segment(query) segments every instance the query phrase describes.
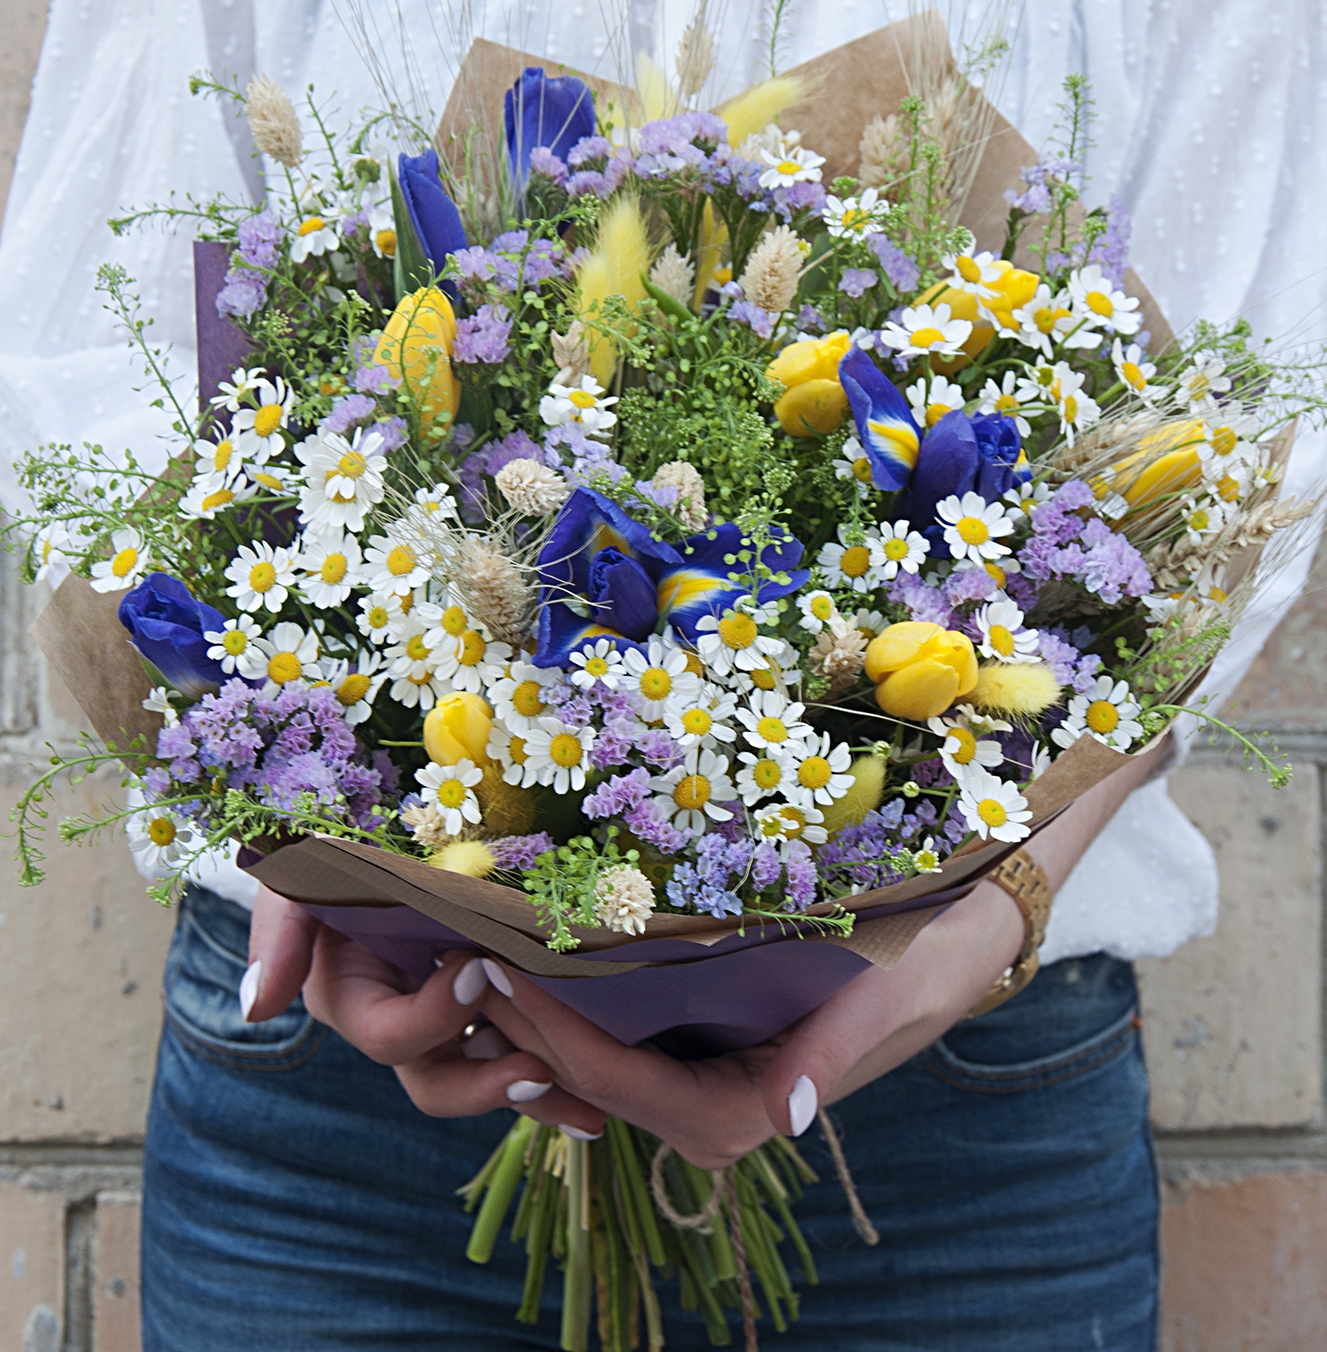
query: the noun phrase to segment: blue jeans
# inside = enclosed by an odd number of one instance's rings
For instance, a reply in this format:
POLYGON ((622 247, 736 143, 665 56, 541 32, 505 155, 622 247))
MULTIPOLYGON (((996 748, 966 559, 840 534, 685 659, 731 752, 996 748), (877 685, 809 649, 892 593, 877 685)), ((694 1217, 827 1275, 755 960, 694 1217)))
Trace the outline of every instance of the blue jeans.
MULTIPOLYGON (((299 1001, 266 1025, 243 1024, 235 995, 246 962, 248 917, 239 907, 194 888, 184 898, 165 977, 166 1016, 146 1141, 143 1231, 144 1352, 324 1352, 329 1350, 557 1348, 559 1282, 550 1274, 541 1322, 533 1330, 514 1321, 524 1272, 524 1249, 502 1240, 486 1268, 463 1258, 469 1226, 454 1193, 482 1164, 513 1118, 508 1111, 453 1121, 429 1119, 412 1106, 390 1070, 374 1064, 309 1016, 299 1001)), ((856 1237, 827 1153, 814 1129, 799 1145, 824 1180, 809 1189, 797 1212, 821 1273, 819 1288, 804 1288, 801 1320, 785 1335, 761 1331, 766 1348, 847 1352, 1153 1352, 1158 1320, 1157 1190, 1132 971, 1127 964, 1099 955, 1056 963, 1001 1009, 966 1025, 834 1108, 850 1167, 882 1242, 869 1248, 856 1237)), ((681 1311, 672 1285, 662 1290, 669 1352, 710 1346, 698 1317, 681 1311)))

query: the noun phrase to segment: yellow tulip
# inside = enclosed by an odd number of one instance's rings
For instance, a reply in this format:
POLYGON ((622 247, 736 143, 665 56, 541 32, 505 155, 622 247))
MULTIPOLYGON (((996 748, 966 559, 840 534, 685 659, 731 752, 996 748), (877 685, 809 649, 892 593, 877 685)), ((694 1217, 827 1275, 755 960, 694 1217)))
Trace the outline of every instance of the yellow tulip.
POLYGON ((1201 481, 1201 462, 1197 448, 1203 441, 1203 422, 1197 418, 1166 424, 1147 434, 1139 443, 1139 450, 1118 461, 1109 471, 1109 482, 1104 478, 1095 482, 1093 487, 1099 498, 1112 489, 1121 493, 1131 507, 1146 507, 1161 499, 1194 488, 1201 481))
POLYGON ((922 303, 950 305, 952 318, 969 321, 974 327, 968 337, 960 346, 963 355, 952 358, 932 358, 932 369, 947 376, 961 369, 982 352, 996 336, 996 330, 989 318, 979 312, 981 304, 997 318, 1001 327, 1015 328, 1012 311, 1023 306, 1035 295, 1040 279, 1039 275, 1014 268, 1011 263, 1001 259, 995 266, 1000 269, 1000 277, 990 285, 997 294, 982 301, 973 293, 951 287, 945 282, 937 283, 920 298, 922 303))
POLYGON ((487 748, 493 725, 493 710, 481 696, 468 692, 454 692, 441 697, 425 718, 423 736, 426 750, 433 763, 444 766, 455 765, 464 758, 481 767, 488 761, 487 748))
POLYGON ((774 411, 785 431, 794 436, 806 436, 809 428, 825 436, 837 429, 848 406, 847 398, 838 379, 838 365, 851 346, 851 336, 845 331, 839 331, 822 338, 802 340, 786 346, 767 368, 767 379, 785 386, 785 392, 775 404, 774 411))
POLYGON ((1023 307, 1035 297, 1041 279, 1039 275, 1015 267, 1006 260, 1000 260, 995 266, 1000 269, 1000 275, 991 285, 997 294, 986 299, 986 307, 995 317, 1000 327, 1010 329, 1017 327, 1013 319, 1012 312, 1023 307))
POLYGON ((455 334, 456 322, 451 303, 443 292, 436 288, 421 288, 399 301, 385 327, 374 352, 374 363, 385 367, 404 385, 418 408, 422 426, 426 432, 432 429, 434 422, 445 414, 445 422, 454 418, 460 399, 460 390, 451 368, 451 355, 455 334))
POLYGON ((964 634, 927 622, 910 621, 888 626, 868 645, 865 662, 868 677, 877 683, 876 700, 881 709, 892 716, 919 722, 941 713, 977 685, 978 665, 972 643, 964 634))

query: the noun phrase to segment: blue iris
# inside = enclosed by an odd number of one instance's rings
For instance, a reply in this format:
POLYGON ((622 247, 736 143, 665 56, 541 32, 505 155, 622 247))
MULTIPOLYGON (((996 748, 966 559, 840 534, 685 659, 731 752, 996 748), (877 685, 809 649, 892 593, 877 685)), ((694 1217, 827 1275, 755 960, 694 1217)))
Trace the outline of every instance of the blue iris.
POLYGON ((219 662, 206 656, 209 643, 202 635, 223 630, 224 617, 212 607, 196 599, 182 581, 162 572, 151 573, 119 602, 118 615, 136 649, 156 667, 171 685, 193 700, 208 692, 215 692, 225 677, 219 662))
MULTIPOLYGON (((399 157, 398 180, 412 228, 435 274, 440 273, 448 256, 467 247, 467 241, 457 206, 441 186, 438 159, 435 151, 431 149, 414 158, 403 154, 399 157)), ((454 297, 457 293, 453 283, 444 286, 454 297)))
POLYGON ((541 68, 532 66, 525 69, 503 100, 506 138, 513 176, 523 190, 528 178, 531 152, 538 147, 547 147, 564 162, 570 150, 579 140, 595 135, 595 114, 592 93, 584 81, 572 76, 549 78, 541 68))

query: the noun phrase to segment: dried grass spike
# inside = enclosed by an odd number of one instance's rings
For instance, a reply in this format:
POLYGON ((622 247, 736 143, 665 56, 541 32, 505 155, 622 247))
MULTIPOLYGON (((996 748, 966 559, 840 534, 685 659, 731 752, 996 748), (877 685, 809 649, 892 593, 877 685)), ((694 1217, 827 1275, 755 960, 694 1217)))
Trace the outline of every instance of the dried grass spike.
POLYGON ((579 320, 575 320, 570 324, 566 336, 553 333, 551 341, 554 359, 559 369, 558 382, 564 384, 574 384, 590 372, 589 347, 584 328, 579 320))
POLYGON ((685 101, 699 95, 714 67, 714 48, 712 36, 699 16, 685 31, 680 42, 676 60, 676 68, 679 81, 679 95, 685 101))
POLYGON ((859 166, 858 177, 862 187, 882 188, 899 180, 908 169, 908 145, 896 115, 892 114, 887 118, 877 116, 864 129, 859 145, 859 166))
POLYGON ((288 168, 295 168, 302 159, 302 133, 297 113, 290 99, 276 82, 268 77, 254 77, 246 91, 246 115, 255 145, 259 151, 270 156, 288 168))
POLYGON ((518 647, 531 633, 536 596, 535 590, 521 568, 495 547, 482 539, 466 538, 457 548, 452 581, 467 612, 488 629, 495 639, 518 647))
POLYGON ((656 489, 671 488, 677 491, 678 499, 674 505, 668 509, 686 529, 692 532, 700 531, 708 522, 709 514, 706 506, 704 485, 701 475, 690 463, 683 461, 674 461, 661 466, 652 477, 652 486, 656 489))
POLYGON ((669 244, 653 265, 650 272, 650 281, 686 306, 690 306, 695 286, 695 268, 688 256, 681 254, 673 244, 669 244))
POLYGON ((787 310, 795 297, 804 257, 797 234, 786 226, 780 226, 765 235, 751 254, 740 281, 746 299, 763 309, 776 314, 787 310))

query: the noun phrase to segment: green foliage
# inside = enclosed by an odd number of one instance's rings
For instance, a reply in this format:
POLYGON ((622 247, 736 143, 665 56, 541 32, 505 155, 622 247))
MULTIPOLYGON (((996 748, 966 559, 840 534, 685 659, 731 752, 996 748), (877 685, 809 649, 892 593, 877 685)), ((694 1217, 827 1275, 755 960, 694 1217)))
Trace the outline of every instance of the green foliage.
POLYGON ((553 931, 546 945, 555 952, 568 952, 579 946, 580 941, 571 931, 570 926, 595 927, 595 889, 606 872, 624 865, 636 865, 641 857, 635 848, 620 853, 614 841, 619 829, 609 826, 607 843, 601 848, 588 836, 573 837, 565 844, 538 857, 533 868, 524 875, 523 884, 543 923, 553 931))

